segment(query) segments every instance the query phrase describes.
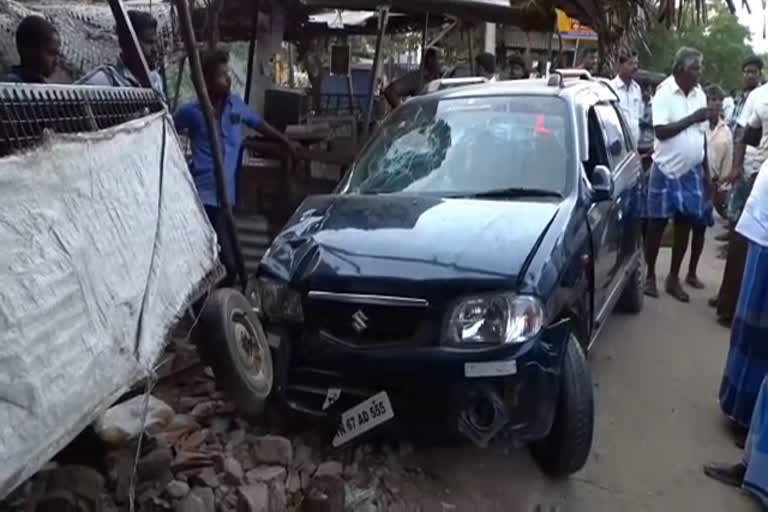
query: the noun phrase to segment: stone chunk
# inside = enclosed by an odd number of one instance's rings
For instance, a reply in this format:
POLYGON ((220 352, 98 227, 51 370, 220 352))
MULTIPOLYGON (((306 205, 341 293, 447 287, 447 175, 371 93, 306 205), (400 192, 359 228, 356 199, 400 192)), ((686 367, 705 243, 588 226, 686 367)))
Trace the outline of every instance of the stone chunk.
POLYGON ((255 483, 260 482, 269 484, 280 481, 284 481, 286 477, 286 468, 279 466, 259 466, 247 472, 246 479, 249 483, 255 483))
POLYGON ((253 442, 252 454, 255 460, 260 463, 275 464, 286 466, 290 465, 293 459, 293 448, 291 442, 287 438, 280 436, 267 435, 255 438, 253 442))
POLYGON ((240 463, 232 457, 226 457, 223 462, 222 471, 224 475, 223 481, 227 484, 235 486, 242 484, 244 475, 243 469, 240 463))
POLYGON ((249 485, 238 488, 238 493, 237 512, 270 512, 269 505, 269 491, 267 485, 263 483, 254 483, 249 485))
POLYGON ((188 484, 184 482, 177 480, 172 480, 166 487, 166 492, 168 496, 174 499, 180 499, 185 497, 189 493, 190 489, 188 484))

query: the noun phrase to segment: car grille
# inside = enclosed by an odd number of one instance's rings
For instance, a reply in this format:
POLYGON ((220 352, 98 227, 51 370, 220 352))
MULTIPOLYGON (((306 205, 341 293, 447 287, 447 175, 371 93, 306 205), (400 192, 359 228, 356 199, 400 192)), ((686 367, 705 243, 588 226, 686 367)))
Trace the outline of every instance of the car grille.
POLYGON ((305 314, 306 322, 311 329, 328 334, 344 342, 363 346, 393 344, 414 344, 422 328, 426 317, 427 305, 391 305, 328 299, 309 299, 305 314))

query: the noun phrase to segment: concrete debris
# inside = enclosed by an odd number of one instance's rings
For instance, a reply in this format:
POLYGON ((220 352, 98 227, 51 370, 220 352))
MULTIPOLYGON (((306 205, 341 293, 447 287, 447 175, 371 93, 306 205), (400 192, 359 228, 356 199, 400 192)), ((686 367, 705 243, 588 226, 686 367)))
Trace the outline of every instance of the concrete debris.
POLYGON ((151 452, 140 459, 137 466, 138 479, 142 481, 159 480, 171 473, 171 464, 173 459, 173 455, 170 448, 166 446, 162 446, 155 449, 151 452))
POLYGON ((237 512, 270 512, 269 503, 269 490, 266 484, 262 483, 255 483, 242 487, 238 488, 237 512))
MULTIPOLYGON (((290 438, 275 434, 285 431, 280 418, 264 417, 257 425, 235 415, 231 402, 206 378, 192 378, 165 392, 159 386, 154 389, 162 399, 150 397, 150 422, 145 434, 139 459, 135 461, 138 435, 141 431, 139 406, 144 404, 145 396, 139 396, 107 411, 94 426, 98 434, 97 438, 106 448, 103 463, 108 485, 98 471, 88 470, 97 477, 93 489, 85 492, 92 500, 102 499, 104 506, 94 501, 94 512, 113 512, 127 510, 129 489, 135 464, 137 470, 134 481, 137 510, 143 512, 342 512, 349 509, 358 512, 378 512, 388 510, 388 498, 397 493, 397 486, 381 483, 399 464, 391 459, 412 453, 412 448, 388 449, 382 455, 367 444, 331 453, 328 436, 312 431, 302 433, 290 438), (177 415, 168 403, 183 413, 177 415)), ((45 486, 33 501, 31 490, 8 507, 0 501, 0 510, 14 512, 29 511, 28 505, 45 495, 45 486)), ((55 465, 50 465, 51 471, 60 471, 55 465)))
POLYGON ((343 472, 343 466, 341 462, 335 461, 327 461, 320 464, 317 469, 315 473, 315 477, 328 476, 340 477, 343 472))
POLYGON ((253 442, 252 453, 255 461, 262 463, 283 465, 288 466, 292 463, 293 457, 293 447, 290 441, 284 437, 271 435, 257 437, 253 442))
POLYGON ((213 489, 206 487, 197 487, 191 490, 190 495, 198 497, 204 504, 206 512, 215 512, 216 502, 213 489))
POLYGON ((116 446, 122 446, 134 439, 143 431, 149 434, 155 434, 165 429, 172 421, 175 413, 169 405, 153 396, 149 396, 148 404, 145 395, 140 395, 121 403, 109 409, 94 422, 94 429, 99 436, 107 445, 116 446), (146 409, 146 422, 142 424, 146 409))
POLYGON ((189 493, 190 489, 189 485, 185 482, 177 480, 172 480, 166 487, 166 492, 169 497, 175 499, 180 499, 185 497, 189 493))
POLYGON ((174 508, 175 512, 209 512, 207 505, 199 496, 189 493, 183 499, 178 502, 174 508))
POLYGON ((212 400, 208 400, 206 401, 197 403, 190 412, 190 416, 198 420, 207 419, 216 414, 217 401, 212 400))
POLYGON ((241 446, 246 440, 246 434, 245 430, 239 429, 233 431, 229 433, 227 443, 226 445, 227 451, 232 451, 237 448, 241 446))
POLYGON ((236 486, 241 485, 243 482, 244 474, 242 466, 237 460, 232 457, 225 457, 223 464, 222 471, 224 474, 223 480, 225 484, 236 486))
POLYGON ((216 472, 212 467, 207 467, 198 473, 191 476, 190 481, 193 485, 205 486, 213 488, 219 486, 220 482, 216 472))
POLYGON ((295 470, 291 470, 288 474, 286 481, 286 489, 287 493, 292 494, 296 494, 301 490, 302 486, 301 478, 299 472, 295 470))
POLYGON ((250 483, 254 483, 258 482, 270 484, 280 481, 285 481, 287 472, 285 468, 281 466, 260 466, 248 472, 245 479, 250 483))
POLYGON ((317 477, 312 479, 306 491, 302 511, 305 512, 343 512, 345 509, 345 484, 340 478, 328 475, 317 477))

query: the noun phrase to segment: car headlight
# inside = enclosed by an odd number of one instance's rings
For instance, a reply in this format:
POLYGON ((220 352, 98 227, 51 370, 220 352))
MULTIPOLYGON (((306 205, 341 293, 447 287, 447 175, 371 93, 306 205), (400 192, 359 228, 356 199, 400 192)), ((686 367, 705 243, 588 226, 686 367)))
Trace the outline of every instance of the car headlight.
POLYGON ((449 342, 458 344, 475 343, 491 343, 495 344, 514 343, 522 343, 538 335, 544 324, 544 308, 537 297, 507 293, 497 293, 467 297, 454 306, 448 317, 446 337, 449 342))
POLYGON ((294 322, 299 322, 303 321, 303 317, 302 298, 300 293, 292 289, 284 282, 271 278, 261 277, 258 281, 261 311, 268 319, 277 320, 284 320, 294 322))

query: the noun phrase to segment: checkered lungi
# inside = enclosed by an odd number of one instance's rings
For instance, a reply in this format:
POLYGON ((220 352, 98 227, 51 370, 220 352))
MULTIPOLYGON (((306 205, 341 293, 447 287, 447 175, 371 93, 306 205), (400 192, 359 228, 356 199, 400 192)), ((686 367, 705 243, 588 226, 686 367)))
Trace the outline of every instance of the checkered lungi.
POLYGON ((662 172, 658 165, 654 162, 651 167, 647 187, 647 196, 645 212, 646 218, 669 219, 678 214, 707 224, 712 220, 712 211, 705 198, 703 184, 703 166, 698 165, 679 177, 671 177, 662 172))

